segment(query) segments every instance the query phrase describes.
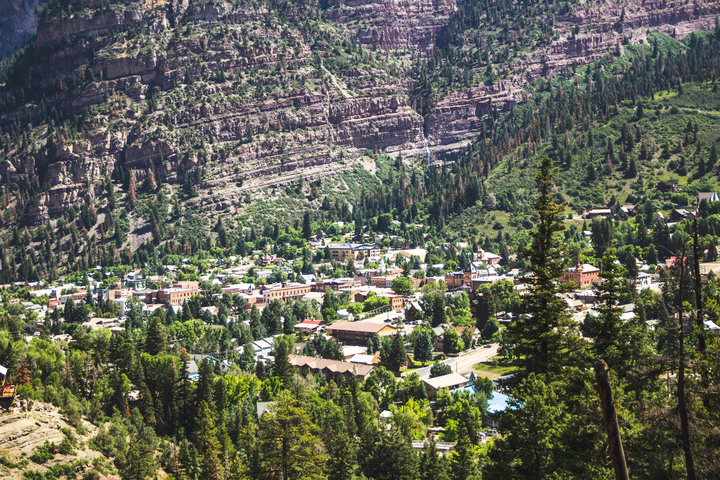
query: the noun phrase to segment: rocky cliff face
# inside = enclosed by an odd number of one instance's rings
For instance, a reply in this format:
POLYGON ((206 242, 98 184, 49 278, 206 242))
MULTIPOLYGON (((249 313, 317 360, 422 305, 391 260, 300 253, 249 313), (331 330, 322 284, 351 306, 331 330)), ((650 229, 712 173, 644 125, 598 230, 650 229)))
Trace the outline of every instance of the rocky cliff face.
POLYGON ((624 43, 634 44, 646 40, 648 30, 658 30, 679 39, 695 31, 712 28, 720 11, 720 2, 700 2, 694 3, 658 1, 654 2, 593 5, 589 7, 577 7, 569 14, 556 16, 554 26, 556 37, 550 44, 528 54, 526 59, 513 61, 510 74, 503 79, 489 86, 482 86, 452 93, 441 99, 426 119, 429 141, 436 158, 444 160, 451 159, 475 137, 479 121, 494 108, 501 112, 511 108, 521 100, 523 89, 532 81, 539 78, 551 78, 572 65, 585 65, 623 48, 624 43), (577 28, 578 34, 570 33, 577 28))
POLYGON ((215 193, 211 196, 199 196, 188 203, 223 208, 236 202, 241 194, 274 185, 331 174, 342 167, 328 165, 344 158, 353 158, 368 150, 387 152, 422 149, 422 119, 410 106, 402 82, 390 74, 386 60, 347 40, 341 30, 315 20, 300 29, 287 23, 267 25, 267 10, 220 3, 190 4, 171 13, 168 9, 148 8, 145 3, 128 2, 116 11, 92 7, 49 16, 40 25, 33 49, 34 60, 21 63, 9 84, 44 93, 35 97, 18 99, 18 88, 5 89, 3 101, 20 105, 0 114, 0 123, 8 130, 15 122, 31 123, 42 153, 14 149, 0 168, 5 177, 25 175, 29 184, 46 186, 30 200, 30 221, 35 223, 82 204, 85 195, 100 195, 100 180, 118 170, 133 170, 140 182, 151 172, 165 182, 182 183, 190 176, 215 193), (47 119, 49 110, 78 118, 47 119), (71 123, 72 135, 59 125, 71 123))
POLYGON ((36 31, 41 12, 47 0, 0 0, 0 60, 4 59, 18 49, 26 45, 32 38, 36 31))
POLYGON ((375 46, 388 50, 410 49, 424 51, 434 46, 446 25, 450 16, 456 9, 455 0, 383 0, 379 1, 367 0, 330 0, 323 13, 324 18, 342 28, 364 45, 375 46))
POLYGON ((149 176, 173 185, 196 183, 204 193, 185 201, 190 208, 226 210, 246 194, 273 186, 330 175, 348 167, 348 162, 369 150, 425 159, 425 132, 434 160, 451 160, 475 136, 484 117, 494 110, 506 110, 521 100, 523 87, 534 78, 553 76, 567 66, 594 61, 626 42, 640 42, 649 28, 658 28, 677 36, 712 26, 720 5, 709 1, 692 4, 670 2, 579 7, 554 18, 555 39, 507 66, 507 74, 494 83, 442 94, 424 118, 413 109, 411 68, 415 60, 427 54, 444 37, 446 24, 458 12, 453 0, 411 2, 403 0, 335 0, 317 5, 274 2, 270 7, 240 2, 174 0, 170 2, 126 0, 109 6, 97 0, 58 3, 43 17, 31 49, 17 62, 0 94, 0 127, 5 134, 0 145, 0 175, 4 180, 3 190, 12 205, 25 207, 29 224, 42 222, 103 193, 102 177, 127 178, 131 170, 140 183, 149 176))

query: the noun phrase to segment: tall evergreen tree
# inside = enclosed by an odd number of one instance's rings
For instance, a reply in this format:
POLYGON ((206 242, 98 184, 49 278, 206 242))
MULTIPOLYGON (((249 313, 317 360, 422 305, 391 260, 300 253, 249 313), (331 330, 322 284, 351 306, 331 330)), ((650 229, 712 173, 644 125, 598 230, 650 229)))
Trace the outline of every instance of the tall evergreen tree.
POLYGON ((201 401, 199 409, 197 422, 198 426, 197 433, 197 443, 200 456, 201 475, 203 479, 217 480, 222 478, 219 459, 220 447, 217 436, 217 431, 212 410, 207 402, 201 401))
POLYGON ((401 335, 396 334, 393 339, 387 357, 381 352, 381 361, 384 366, 390 370, 395 372, 399 371, 401 367, 407 364, 407 354, 404 345, 404 341, 401 335))
POLYGON ((564 256, 564 250, 556 235, 565 228, 559 219, 565 208, 565 204, 557 202, 554 195, 554 181, 557 171, 549 157, 545 157, 540 163, 535 178, 539 194, 533 205, 539 217, 531 234, 533 244, 524 251, 531 263, 529 269, 527 280, 530 286, 530 293, 523 298, 523 315, 510 325, 503 336, 505 346, 511 348, 528 371, 544 373, 551 371, 555 371, 567 361, 570 338, 568 331, 572 324, 570 317, 565 311, 566 303, 556 294, 561 290, 556 280, 565 272, 567 263, 564 256))
POLYGON ((302 230, 303 238, 308 239, 312 236, 312 229, 310 212, 309 211, 304 213, 303 219, 303 223, 302 230))
POLYGON ((623 309, 619 307, 620 299, 627 295, 627 282, 624 276, 625 270, 622 266, 616 263, 617 259, 614 249, 608 249, 602 259, 600 276, 604 281, 596 287, 599 294, 600 303, 597 317, 590 313, 587 317, 583 329, 585 335, 592 339, 591 350, 597 358, 605 360, 611 368, 622 374, 630 367, 627 357, 630 352, 628 343, 629 339, 627 325, 621 317, 623 309))
POLYGON ((469 437, 468 430, 464 422, 460 421, 458 424, 458 440, 450 462, 450 471, 452 480, 479 480, 480 477, 473 445, 469 437))
POLYGON ((290 363, 289 356, 293 350, 292 337, 288 336, 282 336, 275 339, 274 353, 275 359, 273 366, 273 376, 280 378, 286 388, 289 386, 294 374, 294 369, 290 363))
POLYGON ((126 458, 121 469, 120 468, 123 480, 144 480, 151 478, 157 474, 157 469, 152 448, 143 437, 139 435, 131 441, 127 453, 126 458))
POLYGON ((429 332, 423 330, 420 334, 416 340, 414 348, 414 356, 415 360, 424 363, 432 359, 433 355, 433 348, 429 332))
POLYGON ((148 328, 145 345, 145 350, 152 355, 156 355, 165 352, 167 348, 167 335, 163 324, 158 316, 154 315, 148 328))
POLYGON ((449 480, 447 465, 443 457, 440 456, 436 447, 435 439, 431 438, 420 457, 419 472, 420 470, 419 479, 422 480, 449 480))
POLYGON ((324 477, 323 469, 326 459, 320 447, 320 441, 317 436, 318 428, 312 422, 308 413, 302 407, 298 400, 285 391, 279 398, 259 420, 259 428, 258 432, 263 470, 261 478, 276 480, 319 480, 324 477))

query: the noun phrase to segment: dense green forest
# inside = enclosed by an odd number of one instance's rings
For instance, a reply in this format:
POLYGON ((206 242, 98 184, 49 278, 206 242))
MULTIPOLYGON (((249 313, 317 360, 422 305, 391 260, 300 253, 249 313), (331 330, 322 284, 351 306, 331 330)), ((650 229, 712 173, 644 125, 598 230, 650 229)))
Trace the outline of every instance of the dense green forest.
MULTIPOLYGON (((384 367, 376 368, 366 380, 329 381, 325 376, 299 375, 290 364, 294 335, 276 337, 273 362, 257 361, 248 341, 272 333, 289 333, 294 323, 312 315, 325 317, 331 303, 342 301, 329 293, 320 312, 306 302, 272 303, 262 311, 242 309, 242 300, 232 295, 212 296, 212 288, 187 302, 178 315, 171 309, 159 309, 147 320, 139 312, 139 302, 130 302, 126 328, 118 334, 77 328, 91 310, 100 313, 109 307, 92 299, 77 304, 71 300, 46 323, 44 333, 26 346, 21 337, 25 314, 17 298, 26 298, 27 290, 3 291, 0 363, 8 365, 18 380, 21 399, 57 403, 79 434, 84 431, 83 417, 100 427, 90 444, 112 462, 95 462, 84 478, 117 472, 125 479, 151 479, 159 467, 177 479, 228 478, 334 479, 499 478, 613 478, 592 367, 600 358, 610 366, 615 402, 628 465, 633 478, 713 478, 718 470, 717 362, 720 358, 720 339, 698 327, 705 318, 718 320, 718 280, 711 275, 706 284, 693 281, 695 258, 690 254, 667 279, 662 293, 634 289, 611 247, 603 254, 599 313, 580 324, 570 321, 555 278, 569 265, 562 235, 564 206, 553 194, 557 170, 546 156, 538 168, 533 206, 537 216, 527 251, 530 292, 514 300, 522 316, 499 334, 505 358, 521 367, 508 385, 512 407, 499 417, 498 436, 485 442, 478 433, 489 419, 483 413, 493 393, 489 379, 475 380, 476 394, 439 392, 431 403, 416 373, 397 380, 393 374, 406 350, 399 335, 368 346, 380 350, 384 367), (416 453, 409 442, 423 438, 432 424, 445 427, 439 439, 456 443, 454 453, 440 455, 432 441, 422 453, 416 453), (214 354, 199 361, 198 381, 189 381, 191 352, 214 354), (636 301, 638 314, 631 321, 622 320, 620 302, 636 301), (74 341, 63 345, 46 340, 46 335, 62 330, 72 334, 74 341), (218 305, 218 315, 198 320, 201 305, 218 305), (267 414, 255 415, 259 401, 271 401, 267 414), (654 333, 646 330, 645 319, 658 319, 654 333), (230 370, 223 370, 217 358, 232 360, 230 370), (378 415, 385 409, 392 413, 389 419, 378 415), (242 353, 233 347, 244 341, 242 353)), ((78 445, 71 431, 61 445, 46 444, 32 455, 33 462, 43 463, 78 445)), ((86 460, 68 467, 56 466, 43 473, 28 469, 25 479, 55 479, 84 467, 86 460)), ((335 358, 338 346, 314 342, 306 353, 335 358)), ((425 302, 438 293, 428 289, 425 302)), ((414 342, 425 336, 420 326, 414 342)), ((500 298, 510 295, 498 288, 500 298)), ((682 250, 693 251, 688 241, 682 250)))

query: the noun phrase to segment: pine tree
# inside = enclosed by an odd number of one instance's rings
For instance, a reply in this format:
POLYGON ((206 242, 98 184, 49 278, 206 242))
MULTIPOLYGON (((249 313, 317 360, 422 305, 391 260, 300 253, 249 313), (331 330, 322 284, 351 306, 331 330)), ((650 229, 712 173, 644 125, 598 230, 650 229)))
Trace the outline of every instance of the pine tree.
POLYGON ((401 367, 407 365, 407 354, 404 346, 404 342, 401 335, 396 334, 393 339, 387 358, 381 353, 381 361, 384 366, 390 370, 395 372, 399 371, 401 367))
POLYGON ((167 336, 164 325, 161 322, 160 318, 156 316, 153 316, 149 325, 146 340, 146 346, 145 350, 152 355, 157 355, 160 353, 164 353, 167 349, 167 336))
POLYGON ((278 399, 260 419, 258 433, 263 471, 261 478, 279 480, 285 480, 318 479, 323 477, 323 468, 325 464, 326 458, 322 452, 320 440, 317 436, 318 428, 312 422, 308 412, 303 409, 298 400, 292 397, 288 392, 283 392, 278 399))
POLYGON ((289 356, 292 351, 293 346, 291 337, 285 336, 275 338, 274 354, 275 358, 273 366, 273 376, 280 378, 286 388, 289 386, 294 374, 294 369, 289 360, 289 356))
POLYGON ((363 437, 361 451, 358 456, 365 476, 377 480, 416 480, 418 475, 418 459, 409 441, 397 432, 381 432, 368 430, 363 437))
POLYGON ((216 231, 218 234, 218 245, 224 248, 227 248, 228 244, 227 232, 223 225, 222 218, 218 217, 218 220, 216 226, 216 231))
POLYGON ((214 377, 215 377, 212 365, 208 359, 209 358, 205 358, 199 363, 198 370, 199 377, 195 394, 197 404, 204 402, 214 406, 213 401, 213 389, 214 377))
POLYGON ((351 480, 354 478, 355 462, 355 454, 353 444, 345 430, 342 418, 335 419, 343 428, 340 432, 336 432, 332 435, 327 444, 328 459, 327 466, 327 476, 328 480, 351 480))
POLYGON ((255 361, 255 352, 252 343, 249 341, 245 343, 243 348, 243 352, 240 359, 240 365, 243 370, 250 372, 254 371, 255 361))
POLYGON ((450 463, 450 476, 452 480, 480 480, 479 472, 472 442, 470 440, 467 428, 464 421, 458 421, 458 439, 450 463))
POLYGON ((199 406, 197 423, 198 425, 197 434, 197 444, 200 455, 200 465, 202 472, 202 478, 206 479, 215 480, 222 478, 219 459, 220 447, 217 436, 217 431, 212 411, 207 402, 202 401, 199 406))
POLYGON ((420 457, 420 471, 419 480, 449 480, 448 469, 445 461, 439 454, 437 450, 435 441, 432 437, 420 457))
POLYGON ((583 330, 586 336, 594 340, 591 348, 596 358, 605 360, 609 366, 619 372, 625 369, 621 361, 621 357, 624 353, 623 345, 625 344, 623 322, 621 318, 623 311, 619 306, 620 299, 626 294, 627 284, 624 276, 625 270, 622 266, 615 263, 617 259, 614 249, 608 249, 602 259, 600 276, 604 281, 596 287, 599 294, 600 303, 597 317, 591 314, 587 316, 583 330))
POLYGON ((533 205, 538 215, 538 219, 531 235, 533 240, 531 246, 525 252, 531 263, 527 280, 530 286, 530 293, 524 297, 523 314, 510 325, 503 336, 505 346, 512 349, 529 372, 544 372, 555 371, 568 360, 568 350, 570 338, 567 334, 572 322, 565 310, 567 304, 556 294, 560 291, 556 281, 564 273, 566 266, 563 247, 559 244, 556 235, 564 229, 559 219, 565 208, 565 204, 556 202, 553 193, 554 181, 557 171, 549 157, 545 157, 541 162, 535 177, 539 194, 533 205))
POLYGON ((635 178, 637 175, 637 166, 636 161, 634 157, 631 157, 629 161, 628 174, 629 178, 635 178))
POLYGON ((433 354, 433 348, 429 332, 425 331, 418 336, 414 348, 414 359, 423 363, 432 360, 433 354))
POLYGON ((157 469, 154 458, 153 452, 150 446, 142 436, 138 436, 130 442, 123 468, 121 468, 122 476, 123 480, 145 480, 157 474, 157 469))
POLYGON ((303 225, 302 230, 303 238, 308 239, 312 236, 312 229, 310 212, 305 212, 304 216, 303 217, 303 225))

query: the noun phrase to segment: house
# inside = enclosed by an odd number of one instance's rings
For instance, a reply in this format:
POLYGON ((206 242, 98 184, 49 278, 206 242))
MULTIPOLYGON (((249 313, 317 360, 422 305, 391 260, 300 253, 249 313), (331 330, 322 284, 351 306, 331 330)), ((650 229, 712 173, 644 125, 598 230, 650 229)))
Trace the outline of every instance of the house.
POLYGON ((322 373, 329 379, 339 381, 348 380, 352 377, 356 377, 362 380, 366 379, 375 367, 374 365, 347 362, 300 355, 289 355, 290 364, 297 368, 303 374, 310 372, 315 374, 322 373))
POLYGON ((676 209, 671 212, 670 220, 676 222, 681 221, 685 219, 691 219, 695 218, 695 214, 684 209, 676 209))
POLYGON ((471 287, 473 279, 479 278, 482 276, 487 276, 490 272, 486 269, 480 267, 473 262, 469 262, 462 272, 452 272, 445 275, 445 281, 449 289, 456 289, 464 287, 471 287))
POLYGON ((320 292, 324 292, 327 287, 334 291, 338 291, 342 289, 347 289, 352 288, 359 287, 361 282, 352 278, 334 278, 330 279, 318 279, 311 287, 313 291, 320 292))
POLYGON ((408 249, 398 252, 398 255, 402 256, 409 260, 413 257, 418 257, 422 263, 424 262, 427 254, 427 250, 420 248, 416 248, 414 249, 408 249))
POLYGON ((141 275, 133 272, 126 274, 123 280, 123 287, 128 288, 135 290, 145 290, 147 283, 147 279, 142 277, 141 275))
POLYGON ((349 362, 354 363, 369 365, 379 365, 381 361, 380 358, 380 353, 378 350, 374 355, 364 354, 357 354, 353 356, 349 359, 349 362))
POLYGON ((490 427, 496 428, 498 423, 499 416, 512 407, 510 402, 514 399, 502 393, 494 390, 492 398, 488 399, 488 407, 484 419, 490 427))
POLYGON ((374 287, 383 288, 391 288, 393 281, 399 277, 393 276, 372 276, 370 278, 369 285, 374 287))
POLYGON ((700 192, 699 191, 697 200, 698 204, 699 205, 703 200, 707 203, 715 202, 720 200, 717 193, 715 192, 700 192))
POLYGON ((307 319, 302 322, 297 324, 293 327, 295 331, 303 333, 314 333, 318 330, 322 323, 322 321, 320 320, 311 319, 307 319))
POLYGON ((638 213, 637 208, 635 205, 624 205, 621 207, 621 211, 630 216, 636 215, 638 213))
POLYGON ((720 327, 712 321, 710 320, 706 320, 705 322, 704 320, 705 329, 711 333, 715 335, 720 335, 720 327))
POLYGON ((356 355, 365 354, 367 353, 367 347, 363 346, 353 345, 343 345, 341 351, 342 349, 342 355, 345 360, 349 360, 356 355))
POLYGON ((640 289, 644 288, 648 288, 652 285, 653 276, 650 274, 644 272, 640 272, 637 276, 636 281, 636 287, 640 289))
POLYGON ((209 314, 213 316, 217 316, 219 312, 219 311, 218 307, 214 306, 207 306, 205 307, 201 307, 198 312, 200 317, 202 318, 204 316, 205 312, 209 312, 209 314))
POLYGON ((664 182, 660 182, 656 185, 656 189, 662 192, 669 193, 674 193, 678 192, 678 189, 675 183, 670 181, 666 181, 664 182))
POLYGON ((275 404, 277 402, 271 401, 267 401, 265 402, 257 402, 256 407, 257 418, 261 418, 264 413, 268 412, 269 407, 275 404))
POLYGON ((244 293, 247 294, 251 294, 255 288, 255 285, 251 283, 242 283, 236 284, 226 286, 221 288, 222 293, 235 294, 235 293, 240 294, 244 293))
MULTIPOLYGON (((480 340, 481 336, 480 331, 474 326, 465 327, 463 326, 456 326, 454 328, 458 334, 459 339, 462 340, 464 332, 467 330, 471 332, 472 338, 472 343, 475 344, 480 340)), ((444 330, 443 334, 438 336, 434 344, 434 349, 439 351, 443 351, 444 347, 444 330)), ((469 348, 473 345, 466 345, 465 348, 469 348)))
POLYGON ((382 323, 366 322, 361 321, 355 322, 341 321, 337 321, 327 327, 327 334, 341 342, 353 345, 367 345, 369 339, 376 335, 381 336, 389 336, 394 334, 396 330, 393 326, 382 323))
POLYGON ((145 303, 150 304, 154 303, 174 305, 182 305, 191 297, 199 292, 198 288, 179 288, 173 287, 165 289, 159 290, 146 293, 145 298, 145 303))
POLYGON ((110 318, 94 317, 85 322, 80 325, 90 330, 95 330, 103 328, 109 329, 113 327, 119 327, 125 323, 125 321, 118 318, 110 318))
MULTIPOLYGON (((270 336, 262 339, 251 342, 255 357, 259 360, 266 358, 272 353, 274 346, 274 337, 270 336)), ((241 355, 244 350, 244 345, 237 346, 237 352, 241 355)))
POLYGON ((407 323, 414 322, 418 320, 418 316, 422 316, 423 310, 421 303, 418 301, 413 301, 408 304, 405 310, 405 322, 407 323))
POLYGON ((457 373, 451 373, 449 374, 432 378, 423 379, 424 384, 429 398, 434 398, 438 390, 445 388, 452 390, 466 386, 469 384, 469 380, 465 377, 457 373))
POLYGON ((585 215, 586 218, 592 218, 606 216, 611 216, 612 214, 612 210, 607 208, 592 208, 587 211, 585 215))
POLYGON ((263 339, 257 340, 252 342, 252 346, 254 350, 256 359, 262 359, 268 357, 272 352, 274 347, 273 343, 273 337, 268 337, 263 339))
POLYGON ((497 265, 502 260, 501 256, 490 252, 483 251, 479 252, 479 256, 478 260, 489 265, 497 265))
POLYGON ((199 381, 199 369, 197 364, 194 360, 190 359, 188 363, 188 376, 189 380, 195 382, 199 381))
POLYGON ((562 282, 574 281, 582 288, 590 286, 594 283, 599 282, 599 269, 589 264, 582 264, 578 263, 575 267, 570 268, 561 276, 559 281, 562 282))

